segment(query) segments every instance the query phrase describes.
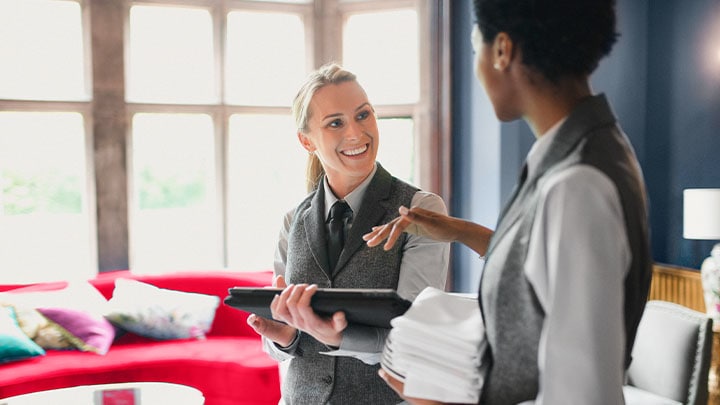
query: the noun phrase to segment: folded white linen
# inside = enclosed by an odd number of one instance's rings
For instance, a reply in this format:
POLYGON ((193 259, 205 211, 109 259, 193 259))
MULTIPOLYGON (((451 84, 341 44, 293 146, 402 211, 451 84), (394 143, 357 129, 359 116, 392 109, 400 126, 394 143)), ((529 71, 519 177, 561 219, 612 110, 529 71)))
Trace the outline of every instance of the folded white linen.
POLYGON ((405 383, 404 394, 409 397, 423 398, 449 402, 458 402, 465 403, 478 401, 484 377, 484 368, 481 362, 486 345, 483 323, 476 297, 445 292, 428 286, 418 296, 405 314, 390 321, 393 327, 386 341, 380 364, 388 372, 405 383))
POLYGON ((478 343, 466 345, 456 341, 459 339, 446 339, 447 341, 437 338, 431 340, 421 332, 415 331, 410 331, 398 328, 392 332, 394 340, 402 342, 402 346, 394 350, 406 353, 421 352, 442 353, 441 359, 445 362, 452 364, 466 364, 464 363, 479 365, 481 353, 485 344, 484 340, 478 343), (456 346, 452 343, 458 343, 456 346))

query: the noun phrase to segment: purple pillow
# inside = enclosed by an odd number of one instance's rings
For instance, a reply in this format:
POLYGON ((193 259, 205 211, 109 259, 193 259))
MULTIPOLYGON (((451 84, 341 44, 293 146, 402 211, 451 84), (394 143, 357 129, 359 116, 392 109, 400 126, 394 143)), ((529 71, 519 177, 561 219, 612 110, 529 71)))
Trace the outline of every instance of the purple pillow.
POLYGON ((111 323, 104 318, 99 316, 95 316, 87 312, 80 310, 65 308, 56 308, 37 308, 37 311, 61 328, 60 332, 75 346, 82 351, 90 351, 102 355, 106 354, 110 347, 115 337, 115 330, 111 323))

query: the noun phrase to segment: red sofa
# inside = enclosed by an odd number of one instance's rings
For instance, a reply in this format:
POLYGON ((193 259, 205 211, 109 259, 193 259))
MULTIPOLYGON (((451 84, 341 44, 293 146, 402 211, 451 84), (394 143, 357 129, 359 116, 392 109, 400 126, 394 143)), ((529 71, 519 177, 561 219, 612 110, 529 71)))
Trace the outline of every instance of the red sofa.
MULTIPOLYGON (((206 405, 253 404, 277 404, 280 398, 278 364, 263 352, 260 338, 246 323, 247 314, 224 305, 221 301, 228 295, 228 288, 235 286, 265 286, 271 283, 271 272, 235 272, 223 271, 201 272, 179 272, 163 275, 135 275, 127 271, 116 271, 101 274, 89 282, 109 300, 113 292, 115 279, 119 277, 130 278, 167 289, 215 295, 221 299, 210 331, 204 340, 187 339, 158 341, 128 333, 117 336, 106 355, 72 350, 48 350, 46 355, 0 365, 0 399, 37 391, 84 385, 129 382, 169 382, 195 387, 205 395, 206 405)), ((0 292, 19 286, 0 286, 0 292)), ((40 289, 58 286, 39 285, 40 289)))

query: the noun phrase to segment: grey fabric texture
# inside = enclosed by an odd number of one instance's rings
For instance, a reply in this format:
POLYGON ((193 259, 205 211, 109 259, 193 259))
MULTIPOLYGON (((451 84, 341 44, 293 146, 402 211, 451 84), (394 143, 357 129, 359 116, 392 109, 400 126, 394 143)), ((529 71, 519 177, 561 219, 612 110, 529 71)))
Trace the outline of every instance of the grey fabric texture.
POLYGON ((515 404, 536 398, 539 388, 538 349, 544 317, 543 311, 529 281, 524 274, 524 265, 541 186, 549 175, 577 164, 591 165, 607 175, 617 188, 621 200, 632 257, 631 267, 625 281, 625 299, 626 353, 630 353, 649 288, 652 264, 647 231, 647 211, 644 184, 635 154, 626 136, 618 126, 605 96, 600 95, 590 97, 577 106, 560 128, 537 170, 521 181, 503 210, 488 250, 480 287, 480 305, 485 323, 488 346, 484 363, 489 364, 480 403, 490 405, 515 404))
MULTIPOLYGON (((666 399, 689 405, 707 404, 708 396, 708 373, 710 364, 712 347, 712 320, 702 313, 674 303, 659 301, 650 301, 647 305, 639 326, 633 353, 633 361, 627 373, 627 384, 640 390, 651 393, 666 399)), ((627 404, 642 404, 647 402, 633 402, 626 396, 627 404)))
MULTIPOLYGON (((324 192, 322 187, 310 195, 298 206, 289 232, 286 277, 288 283, 314 283, 323 288, 397 288, 405 236, 389 251, 367 247, 361 236, 369 232, 373 226, 383 224, 395 218, 400 205, 408 206, 418 189, 393 177, 378 164, 378 168, 365 194, 359 211, 355 214, 342 251, 334 270, 328 267, 324 209, 324 192)), ((368 365, 355 358, 330 356, 320 354, 331 349, 307 334, 302 332, 282 385, 282 395, 286 404, 396 404, 402 401, 394 392, 377 374, 380 365, 368 365)), ((363 333, 373 334, 364 329, 363 333)))

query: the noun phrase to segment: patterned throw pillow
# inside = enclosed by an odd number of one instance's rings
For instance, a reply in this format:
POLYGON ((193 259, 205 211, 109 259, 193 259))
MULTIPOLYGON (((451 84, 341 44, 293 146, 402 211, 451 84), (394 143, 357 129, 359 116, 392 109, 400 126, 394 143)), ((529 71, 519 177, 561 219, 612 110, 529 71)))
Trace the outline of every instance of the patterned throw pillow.
POLYGON ((28 337, 24 333, 20 328, 17 322, 13 308, 9 306, 0 305, 0 363, 15 361, 38 356, 44 355, 45 351, 28 337))
POLYGON ((123 329, 139 335, 160 340, 193 338, 202 339, 210 329, 220 300, 218 296, 164 289, 135 280, 118 278, 115 282, 115 287, 112 298, 108 302, 109 309, 105 316, 109 321, 123 329))
POLYGON ((101 316, 95 316, 88 312, 84 311, 66 308, 37 308, 39 312, 48 319, 50 324, 53 325, 55 330, 76 348, 82 351, 88 351, 103 355, 107 353, 115 337, 115 330, 111 323, 101 316))
POLYGON ((68 339, 66 334, 63 334, 60 327, 50 321, 35 309, 17 305, 13 305, 17 320, 20 327, 25 334, 37 344, 46 350, 54 349, 58 350, 71 349, 75 348, 72 342, 68 339))
POLYGON ((0 294, 0 302, 13 308, 19 326, 25 335, 45 350, 71 350, 75 349, 103 354, 107 353, 115 337, 115 329, 103 316, 108 302, 91 284, 84 282, 69 282, 65 288, 45 290, 37 286, 31 286, 0 294))

